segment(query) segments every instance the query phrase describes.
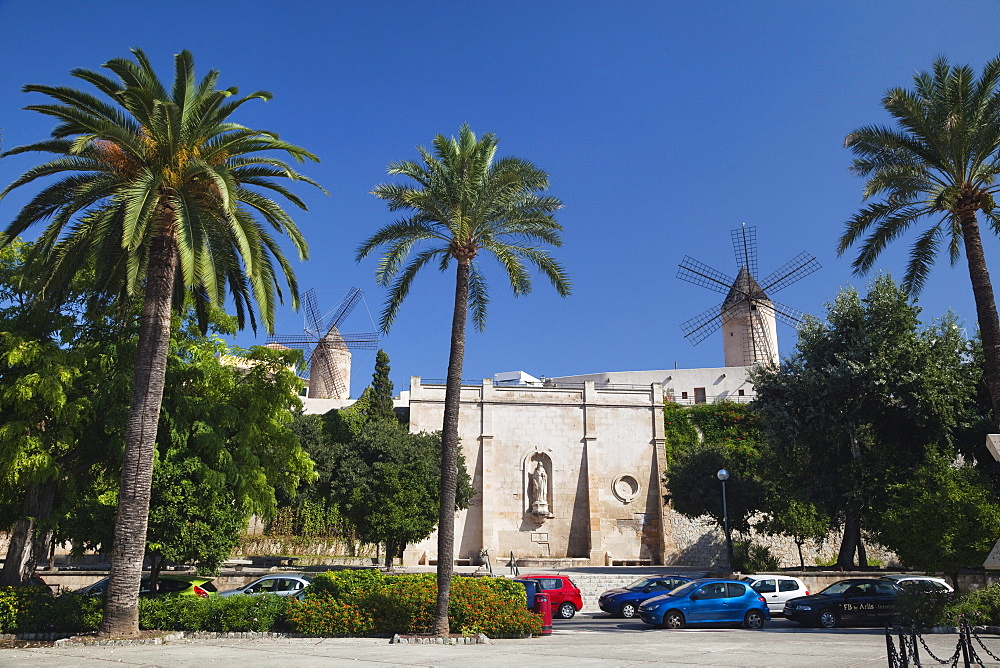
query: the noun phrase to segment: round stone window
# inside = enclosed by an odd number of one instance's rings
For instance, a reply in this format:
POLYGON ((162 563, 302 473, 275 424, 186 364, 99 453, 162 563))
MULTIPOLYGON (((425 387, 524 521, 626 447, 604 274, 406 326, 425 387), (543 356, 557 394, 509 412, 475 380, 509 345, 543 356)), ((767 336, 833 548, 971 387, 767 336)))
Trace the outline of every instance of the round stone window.
POLYGON ((624 503, 629 503, 635 499, 639 492, 640 486, 637 480, 633 477, 629 475, 623 475, 616 478, 612 485, 612 490, 615 496, 624 503))

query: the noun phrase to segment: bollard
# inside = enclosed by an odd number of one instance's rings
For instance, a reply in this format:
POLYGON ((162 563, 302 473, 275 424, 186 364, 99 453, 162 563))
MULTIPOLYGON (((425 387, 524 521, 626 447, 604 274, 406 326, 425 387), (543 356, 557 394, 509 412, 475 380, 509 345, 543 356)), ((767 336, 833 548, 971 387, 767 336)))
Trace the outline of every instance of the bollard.
POLYGON ((541 614, 542 620, 542 635, 552 635, 552 610, 548 595, 540 592, 535 595, 535 611, 541 614))

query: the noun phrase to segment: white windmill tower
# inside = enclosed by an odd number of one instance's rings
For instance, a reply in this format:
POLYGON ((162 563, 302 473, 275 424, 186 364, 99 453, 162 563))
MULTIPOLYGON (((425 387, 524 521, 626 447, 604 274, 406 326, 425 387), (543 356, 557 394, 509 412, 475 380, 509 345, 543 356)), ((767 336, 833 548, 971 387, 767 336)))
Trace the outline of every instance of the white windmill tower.
POLYGON ((761 281, 757 280, 756 228, 744 226, 731 232, 739 270, 735 279, 685 255, 676 277, 726 295, 726 299, 719 305, 681 324, 685 336, 695 345, 720 328, 723 330, 725 366, 751 366, 762 363, 778 364, 777 319, 795 328, 805 316, 802 312, 774 301, 768 296, 788 286, 821 267, 815 257, 804 251, 761 281))

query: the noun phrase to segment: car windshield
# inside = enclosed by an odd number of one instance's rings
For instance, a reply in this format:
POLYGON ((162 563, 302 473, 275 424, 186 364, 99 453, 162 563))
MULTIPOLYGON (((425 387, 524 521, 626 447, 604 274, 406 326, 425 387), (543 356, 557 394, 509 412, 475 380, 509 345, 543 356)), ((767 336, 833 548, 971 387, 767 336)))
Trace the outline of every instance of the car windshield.
POLYGON ((826 595, 838 595, 842 594, 850 588, 854 583, 851 581, 840 581, 830 585, 820 593, 826 595))
POLYGON ((653 578, 642 578, 635 581, 628 585, 625 589, 632 591, 641 591, 647 587, 652 585, 657 580, 653 578))
POLYGON ((694 589, 698 586, 698 582, 692 581, 684 584, 672 590, 669 594, 681 595, 686 594, 694 589))

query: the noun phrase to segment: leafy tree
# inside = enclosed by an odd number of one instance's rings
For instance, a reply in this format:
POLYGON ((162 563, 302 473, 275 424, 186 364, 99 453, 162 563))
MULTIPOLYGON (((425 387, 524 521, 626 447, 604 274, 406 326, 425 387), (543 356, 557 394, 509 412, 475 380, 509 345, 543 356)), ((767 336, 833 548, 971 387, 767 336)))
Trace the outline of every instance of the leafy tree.
MULTIPOLYGON (((355 529, 360 540, 369 543, 386 543, 386 567, 391 566, 393 558, 408 544, 424 539, 434 531, 439 515, 441 438, 439 434, 412 434, 396 420, 375 419, 367 422, 350 444, 341 444, 335 472, 336 485, 334 496, 342 513, 355 529)), ((458 457, 456 508, 467 509, 473 491, 463 458, 458 457)))
POLYGON ((942 572, 951 576, 953 582, 958 583, 958 572, 963 568, 980 567, 1000 535, 1000 506, 995 502, 996 491, 975 468, 964 463, 956 463, 940 453, 932 451, 910 479, 894 484, 888 489, 889 501, 887 510, 876 519, 874 530, 881 542, 894 551, 907 566, 933 572, 942 572))
POLYGON ((855 553, 861 566, 867 565, 862 533, 887 506, 886 488, 907 478, 923 461, 928 448, 954 452, 960 436, 979 420, 974 398, 980 371, 969 359, 969 343, 963 339, 951 315, 923 329, 918 321, 919 307, 889 277, 878 278, 863 299, 855 290, 843 290, 828 308, 826 322, 810 318, 801 326, 796 351, 779 368, 757 367, 750 373, 758 395, 754 403, 765 442, 762 464, 767 467, 778 498, 795 499, 829 517, 845 530, 838 557, 838 567, 853 569, 855 553))
POLYGON ((122 388, 120 373, 106 360, 115 355, 117 329, 94 326, 76 312, 84 305, 78 292, 64 304, 51 304, 35 298, 21 287, 18 275, 30 245, 18 241, 0 249, 0 481, 0 521, 8 527, 13 527, 0 580, 1 585, 25 584, 34 572, 36 563, 45 556, 64 506, 71 506, 110 462, 117 461, 117 441, 107 433, 121 414, 105 397, 122 388), (93 416, 100 415, 104 418, 98 425, 93 416))
POLYGON ((791 537, 796 544, 800 561, 800 570, 805 568, 802 547, 807 540, 822 541, 827 535, 831 526, 831 519, 815 505, 798 499, 784 495, 779 492, 772 499, 773 508, 770 514, 755 527, 763 532, 791 537))
POLYGON ((864 208, 849 221, 837 247, 841 255, 866 235, 853 265, 858 273, 868 272, 887 245, 909 229, 926 220, 926 224, 913 245, 903 285, 914 295, 922 288, 938 252, 945 243, 951 263, 955 265, 964 249, 976 304, 979 328, 984 348, 984 367, 992 401, 994 422, 1000 420, 1000 322, 984 253, 978 218, 980 211, 993 230, 1000 229, 1000 213, 995 210, 1000 158, 1000 57, 987 62, 979 79, 969 66, 950 66, 944 57, 934 61, 933 71, 916 73, 913 90, 894 88, 887 91, 881 103, 896 121, 896 127, 865 126, 852 131, 844 142, 856 157, 851 169, 865 179, 864 199, 881 198, 864 208))
POLYGON ((303 259, 308 247, 290 216, 265 193, 274 193, 304 209, 303 201, 275 179, 284 178, 313 183, 267 152, 283 152, 300 161, 316 157, 270 132, 250 129, 229 120, 235 111, 251 99, 270 100, 270 93, 259 91, 240 98, 236 88, 218 89, 216 70, 196 81, 192 55, 185 50, 175 56, 176 73, 172 91, 162 85, 144 51, 133 49, 134 60, 116 58, 103 65, 118 78, 79 68, 71 73, 94 87, 109 100, 67 87, 28 85, 23 90, 47 95, 56 102, 26 107, 58 119, 50 139, 9 150, 6 155, 37 151, 53 154, 54 158, 27 171, 0 194, 50 176, 58 177, 23 207, 0 238, 6 244, 36 223, 49 221, 30 257, 32 290, 40 294, 59 294, 82 267, 93 267, 95 291, 142 299, 139 333, 121 479, 111 576, 101 633, 130 636, 139 632, 137 604, 145 542, 156 435, 168 352, 172 309, 193 298, 205 327, 208 304, 221 304, 230 291, 241 328, 247 317, 256 328, 255 301, 265 328, 271 331, 275 301, 281 296, 282 275, 297 306, 297 287, 292 270, 268 227, 288 236, 303 259))
POLYGON ((388 173, 410 178, 416 185, 389 183, 377 186, 372 194, 386 201, 390 210, 408 212, 407 216, 379 230, 361 245, 356 255, 359 261, 383 246, 385 250, 376 273, 377 283, 391 288, 381 318, 381 330, 388 332, 419 270, 434 260, 443 272, 456 262, 455 294, 442 435, 441 498, 438 533, 437 599, 433 634, 445 635, 449 632, 447 615, 454 554, 454 509, 457 487, 458 427, 461 380, 468 309, 471 305, 474 325, 480 330, 485 327, 488 299, 486 281, 475 260, 482 251, 494 257, 504 270, 516 297, 530 292, 533 283, 525 262, 545 274, 560 295, 567 296, 571 288, 560 264, 534 242, 561 246, 560 227, 553 215, 562 205, 560 199, 540 194, 548 188, 547 174, 530 163, 512 156, 495 160, 498 139, 488 132, 479 140, 467 125, 460 129, 458 138, 434 137, 434 154, 418 147, 422 163, 407 161, 390 164, 388 173), (409 252, 422 243, 429 245, 408 261, 409 252))

